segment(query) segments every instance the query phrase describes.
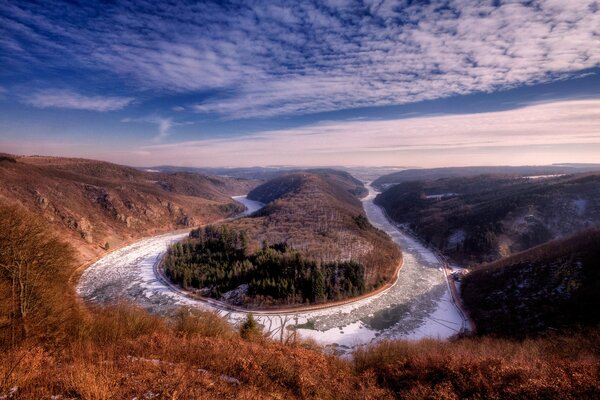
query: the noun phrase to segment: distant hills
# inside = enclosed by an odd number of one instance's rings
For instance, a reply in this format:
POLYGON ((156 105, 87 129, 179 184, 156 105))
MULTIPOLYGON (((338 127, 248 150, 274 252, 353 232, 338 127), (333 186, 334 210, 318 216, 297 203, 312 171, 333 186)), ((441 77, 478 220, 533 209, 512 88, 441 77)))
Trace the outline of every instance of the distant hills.
POLYGON ((447 255, 465 263, 495 260, 557 238, 573 234, 580 230, 600 225, 600 173, 579 173, 574 174, 540 178, 527 178, 511 175, 483 175, 403 182, 389 188, 377 197, 376 203, 384 207, 389 216, 397 222, 406 224, 427 242, 431 243, 447 255))
POLYGON ((475 322, 479 333, 522 337, 534 334, 581 325, 594 326, 600 323, 600 235, 600 228, 580 232, 570 237, 550 242, 504 259, 473 269, 464 279, 462 287, 462 296, 471 316, 475 322))
POLYGON ((215 177, 191 173, 162 173, 141 171, 134 168, 93 160, 37 156, 20 157, 3 154, 0 158, 0 201, 20 204, 33 213, 43 216, 62 237, 72 243, 78 249, 81 260, 86 260, 133 239, 180 228, 186 228, 236 214, 242 210, 242 206, 232 200, 229 195, 245 193, 258 184, 258 181, 233 178, 215 177))
POLYGON ((445 178, 466 177, 487 174, 500 174, 516 176, 537 176, 546 175, 569 174, 587 172, 600 172, 600 164, 553 164, 555 165, 537 166, 485 166, 463 167, 430 168, 426 169, 407 169, 381 176, 373 182, 373 186, 381 190, 383 190, 395 184, 411 181, 434 180, 445 178))
POLYGON ((286 172, 288 172, 299 169, 296 167, 286 167, 282 166, 266 167, 245 167, 231 168, 209 167, 189 167, 167 166, 155 166, 157 167, 138 168, 143 171, 152 171, 170 173, 188 172, 214 176, 229 177, 247 179, 267 180, 286 172))
POLYGON ((234 177, 248 179, 252 179, 267 180, 286 173, 324 169, 347 172, 353 176, 365 182, 371 181, 383 175, 392 173, 402 169, 407 169, 404 167, 356 167, 340 166, 318 167, 284 166, 254 167, 190 167, 168 166, 156 166, 152 167, 139 168, 139 170, 171 173, 176 172, 191 172, 215 176, 234 177))

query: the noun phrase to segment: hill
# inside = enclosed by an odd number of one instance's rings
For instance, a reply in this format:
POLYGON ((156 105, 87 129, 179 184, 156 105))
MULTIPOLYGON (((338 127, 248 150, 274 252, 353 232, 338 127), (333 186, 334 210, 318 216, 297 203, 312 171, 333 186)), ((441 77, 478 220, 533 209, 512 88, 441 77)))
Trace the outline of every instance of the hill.
POLYGON ((597 307, 600 303, 600 228, 581 232, 569 238, 553 241, 501 260, 475 268, 464 278, 462 286, 462 296, 471 316, 475 322, 479 333, 521 337, 554 329, 570 328, 574 325, 596 326, 600 321, 600 311, 597 307))
POLYGON ((243 208, 231 199, 229 195, 246 193, 249 189, 256 185, 256 181, 228 178, 218 178, 190 173, 154 173, 105 162, 81 159, 33 156, 27 157, 5 156, 0 161, 0 200, 9 203, 19 203, 29 210, 43 217, 52 224, 53 229, 77 248, 81 261, 90 259, 125 242, 155 233, 190 227, 233 215, 243 208))
POLYGON ((562 174, 570 174, 586 172, 596 172, 600 171, 600 164, 554 164, 556 165, 536 166, 485 166, 463 167, 454 167, 423 169, 407 169, 400 171, 391 173, 380 177, 373 182, 373 187, 380 190, 384 190, 393 185, 405 182, 413 181, 434 180, 445 178, 471 177, 485 174, 489 175, 494 174, 499 174, 519 176, 523 177, 528 176, 548 176, 562 174))
POLYGON ((491 261, 532 247, 550 240, 572 234, 580 230, 600 225, 600 173, 582 173, 548 178, 531 179, 509 175, 481 175, 473 177, 448 178, 431 181, 412 181, 395 185, 378 196, 374 202, 384 207, 390 217, 397 222, 406 224, 424 239, 448 255, 462 262, 491 261))
POLYGON ((240 305, 267 306, 273 304, 289 304, 341 299, 364 293, 380 286, 391 278, 400 260, 400 252, 388 236, 370 225, 357 195, 365 192, 362 184, 347 173, 327 170, 291 173, 266 182, 249 193, 249 198, 267 203, 265 207, 249 217, 220 223, 216 226, 192 232, 190 240, 181 247, 177 244, 166 257, 166 273, 175 281, 191 289, 198 289, 201 293, 240 305))

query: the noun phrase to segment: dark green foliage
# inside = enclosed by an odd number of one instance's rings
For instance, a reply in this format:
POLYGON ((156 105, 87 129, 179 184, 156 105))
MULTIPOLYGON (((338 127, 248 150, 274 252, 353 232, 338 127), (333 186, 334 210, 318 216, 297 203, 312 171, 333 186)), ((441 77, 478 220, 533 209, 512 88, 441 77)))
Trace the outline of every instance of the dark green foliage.
POLYGON ((262 337, 262 329, 260 325, 256 321, 250 312, 247 316, 246 321, 241 325, 240 330, 240 336, 245 339, 256 339, 262 337))
POLYGON ((368 220, 364 215, 360 214, 353 218, 356 224, 359 228, 364 230, 369 228, 370 224, 368 220))
POLYGON ((243 284, 248 284, 247 295, 251 298, 271 299, 277 302, 294 303, 317 302, 341 299, 362 294, 366 289, 364 276, 365 270, 362 264, 352 261, 321 263, 306 259, 298 252, 281 243, 270 245, 264 243, 262 248, 253 254, 247 255, 247 240, 245 232, 236 232, 224 227, 217 228, 209 226, 191 231, 189 240, 172 245, 168 250, 164 260, 165 272, 170 279, 185 288, 202 289, 211 297, 217 297, 243 284))
POLYGON ((0 162, 5 161, 13 163, 15 163, 17 162, 15 158, 7 155, 0 155, 0 162))

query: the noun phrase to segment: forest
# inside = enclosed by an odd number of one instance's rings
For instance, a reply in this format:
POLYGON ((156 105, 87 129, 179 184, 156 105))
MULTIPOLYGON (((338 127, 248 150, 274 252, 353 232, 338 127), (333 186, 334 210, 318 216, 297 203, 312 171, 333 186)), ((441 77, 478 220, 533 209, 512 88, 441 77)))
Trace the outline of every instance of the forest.
POLYGON ((596 326, 600 321, 600 312, 597 306, 600 302, 600 227, 579 232, 572 236, 555 240, 503 259, 476 267, 464 278, 462 286, 462 296, 469 313, 475 322, 479 334, 492 334, 498 336, 523 338, 547 333, 551 331, 564 331, 575 326, 596 326))
POLYGON ((269 244, 265 241, 261 248, 249 255, 248 238, 245 231, 236 231, 224 226, 209 226, 192 230, 188 240, 173 244, 168 250, 163 262, 166 276, 185 289, 199 289, 202 294, 218 299, 224 294, 243 285, 248 285, 243 299, 237 299, 237 303, 270 304, 284 304, 317 303, 342 299, 363 294, 366 290, 364 266, 356 261, 318 262, 306 258, 285 243, 269 244))
POLYGON ((600 223, 600 173, 582 173, 562 176, 532 179, 511 175, 486 175, 405 182, 391 187, 377 197, 375 203, 383 207, 392 219, 418 234, 425 241, 436 247, 448 256, 462 263, 493 261, 544 243, 555 238, 569 235, 600 223))

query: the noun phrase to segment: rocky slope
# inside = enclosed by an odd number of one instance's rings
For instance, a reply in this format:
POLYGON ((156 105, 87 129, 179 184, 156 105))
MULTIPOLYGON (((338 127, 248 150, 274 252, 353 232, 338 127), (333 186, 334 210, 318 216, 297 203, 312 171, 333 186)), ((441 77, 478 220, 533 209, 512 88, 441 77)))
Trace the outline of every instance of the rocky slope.
POLYGON ((0 201, 20 204, 35 214, 43 216, 64 239, 75 245, 81 261, 88 260, 128 241, 155 233, 191 227, 235 214, 244 208, 231 199, 229 195, 245 193, 256 185, 256 181, 228 178, 217 178, 191 173, 154 173, 100 161, 36 156, 22 157, 3 155, 0 161, 0 201))

